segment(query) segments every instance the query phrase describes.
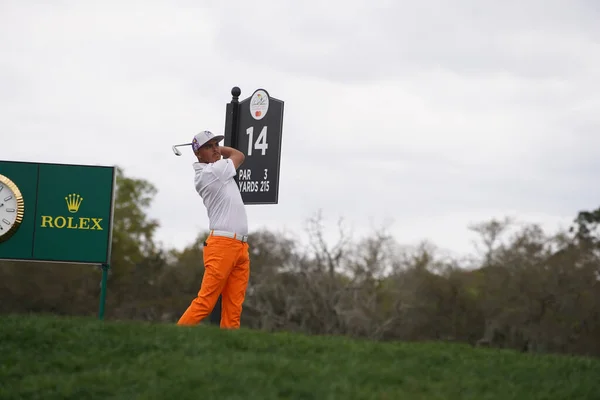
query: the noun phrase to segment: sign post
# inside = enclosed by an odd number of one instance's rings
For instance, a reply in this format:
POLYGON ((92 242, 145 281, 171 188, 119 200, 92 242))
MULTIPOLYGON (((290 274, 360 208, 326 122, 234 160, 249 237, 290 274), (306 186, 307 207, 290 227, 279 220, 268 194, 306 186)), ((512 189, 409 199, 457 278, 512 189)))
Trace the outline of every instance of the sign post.
POLYGON ((227 105, 227 113, 225 131, 225 144, 241 151, 245 156, 245 160, 240 168, 236 177, 244 204, 278 204, 282 133, 283 123, 284 102, 269 95, 265 89, 256 89, 251 96, 238 103, 238 97, 241 92, 236 86, 232 91, 232 102, 227 105))
POLYGON ((98 265, 102 266, 102 276, 98 319, 103 319, 105 306, 107 277, 110 264, 116 175, 114 167, 22 162, 0 161, 0 260, 44 262, 51 263, 76 263, 98 265))

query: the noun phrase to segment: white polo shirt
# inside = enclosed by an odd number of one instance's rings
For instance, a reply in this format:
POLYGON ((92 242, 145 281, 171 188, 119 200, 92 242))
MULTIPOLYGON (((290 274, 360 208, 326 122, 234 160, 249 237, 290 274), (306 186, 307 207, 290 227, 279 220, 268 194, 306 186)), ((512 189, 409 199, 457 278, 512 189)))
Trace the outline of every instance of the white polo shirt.
POLYGON ((238 187, 234 179, 236 172, 233 162, 229 159, 223 159, 209 164, 197 162, 193 163, 195 174, 195 186, 196 190, 203 200, 209 220, 209 230, 220 230, 234 232, 240 235, 248 235, 248 226, 246 210, 238 187))

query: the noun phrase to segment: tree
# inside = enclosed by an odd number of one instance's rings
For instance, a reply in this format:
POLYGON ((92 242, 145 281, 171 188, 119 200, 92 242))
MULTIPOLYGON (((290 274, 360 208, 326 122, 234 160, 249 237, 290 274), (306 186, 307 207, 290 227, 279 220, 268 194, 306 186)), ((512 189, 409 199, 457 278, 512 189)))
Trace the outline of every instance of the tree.
POLYGON ((158 252, 154 240, 154 235, 159 225, 158 221, 149 217, 147 212, 157 191, 153 184, 145 180, 127 177, 121 168, 117 168, 117 179, 113 229, 112 254, 111 263, 115 271, 129 271, 146 258, 154 256, 158 252))
POLYGON ((111 260, 111 267, 108 287, 107 302, 107 316, 135 317, 141 311, 146 312, 148 306, 136 306, 146 299, 156 300, 157 289, 155 284, 166 263, 165 253, 154 243, 154 236, 159 224, 157 220, 150 218, 148 212, 157 190, 153 184, 146 180, 126 176, 123 170, 118 167, 117 172, 111 260))

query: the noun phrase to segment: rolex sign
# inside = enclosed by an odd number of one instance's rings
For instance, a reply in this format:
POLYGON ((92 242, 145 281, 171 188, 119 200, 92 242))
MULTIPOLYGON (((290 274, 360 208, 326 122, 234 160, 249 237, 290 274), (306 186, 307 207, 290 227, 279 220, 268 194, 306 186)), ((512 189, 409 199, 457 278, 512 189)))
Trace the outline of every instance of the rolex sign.
POLYGON ((18 226, 13 226, 10 237, 6 236, 0 243, 0 259, 10 259, 72 262, 101 264, 110 262, 110 256, 115 175, 114 167, 14 162, 0 161, 0 174, 18 190, 22 204, 21 210, 22 218, 18 226))

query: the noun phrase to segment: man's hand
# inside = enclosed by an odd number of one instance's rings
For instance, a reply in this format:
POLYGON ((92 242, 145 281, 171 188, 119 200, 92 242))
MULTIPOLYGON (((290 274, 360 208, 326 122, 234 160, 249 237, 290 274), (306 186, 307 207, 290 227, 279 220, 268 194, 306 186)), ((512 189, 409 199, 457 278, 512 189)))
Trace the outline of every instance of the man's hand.
POLYGON ((242 152, 238 150, 231 147, 226 146, 222 146, 221 145, 220 150, 221 153, 224 158, 230 158, 234 164, 235 169, 237 170, 240 165, 244 162, 245 156, 242 152))

